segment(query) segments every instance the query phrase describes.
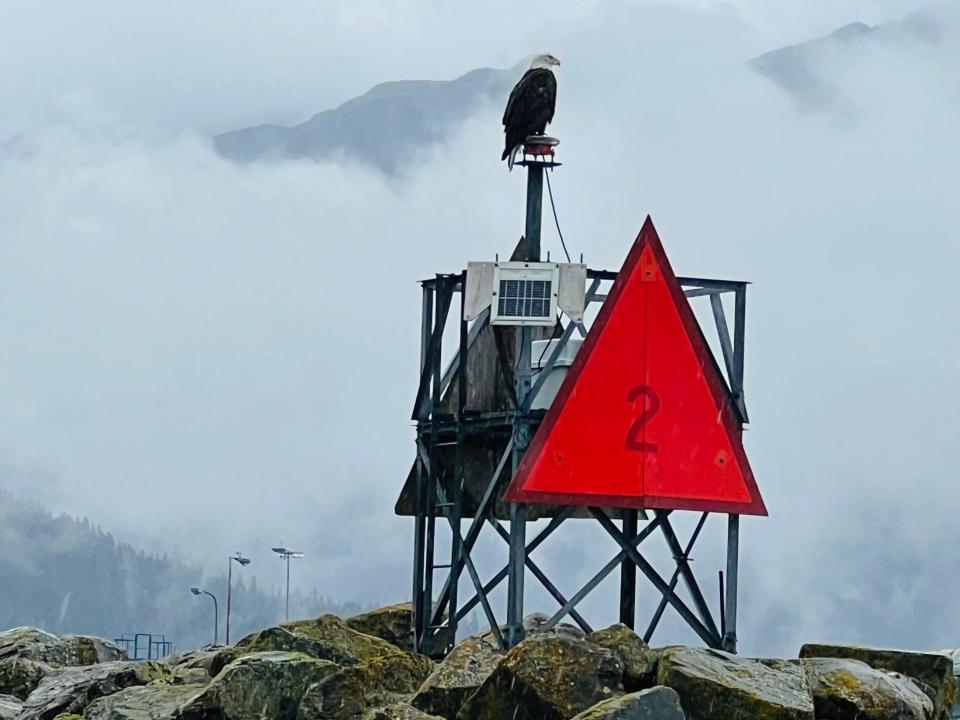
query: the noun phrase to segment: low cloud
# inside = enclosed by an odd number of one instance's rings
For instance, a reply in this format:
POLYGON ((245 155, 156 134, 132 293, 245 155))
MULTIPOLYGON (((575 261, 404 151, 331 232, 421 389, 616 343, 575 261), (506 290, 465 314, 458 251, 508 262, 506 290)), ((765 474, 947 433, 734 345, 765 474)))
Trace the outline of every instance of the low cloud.
MULTIPOLYGON (((43 499, 59 509, 90 516, 151 547, 175 548, 191 559, 209 563, 239 547, 252 554, 261 580, 279 583, 281 567, 270 568, 269 546, 280 541, 306 550, 296 581, 339 599, 393 600, 409 594, 410 522, 392 517, 393 502, 413 455, 409 411, 416 387, 419 279, 510 250, 522 230, 523 175, 499 167, 499 106, 485 108, 398 180, 361 167, 303 161, 235 166, 213 153, 206 132, 254 122, 243 88, 231 89, 226 112, 186 126, 199 97, 178 96, 161 132, 146 131, 132 110, 138 97, 92 92, 58 115, 31 89, 0 163, 0 338, 0 446, 9 464, 42 468, 59 480, 43 499)), ((955 584, 950 540, 959 493, 951 477, 960 399, 953 377, 960 343, 952 280, 960 255, 955 238, 958 98, 955 14, 937 12, 941 41, 921 46, 879 45, 873 53, 825 66, 844 102, 825 113, 800 113, 788 96, 744 66, 765 36, 734 5, 677 7, 621 4, 558 15, 548 39, 563 63, 556 124, 564 166, 552 176, 559 217, 570 248, 595 267, 617 268, 647 212, 652 213, 675 268, 682 274, 749 279, 747 395, 753 423, 745 440, 771 517, 743 522, 741 632, 745 652, 792 652, 803 639, 834 639, 920 647, 960 645, 960 623, 946 608, 955 584)), ((539 551, 569 591, 616 551, 582 524, 539 551)), ((476 65, 509 65, 528 50, 510 39, 468 44, 476 65)), ((705 538, 696 568, 711 589, 722 533, 720 523, 705 538)), ((365 55, 352 79, 379 81, 400 72, 365 55)), ((614 620, 613 594, 588 605, 596 618, 614 620)), ((288 112, 319 105, 279 88, 288 112)), ((673 623, 655 641, 690 639, 673 623)), ((137 91, 145 96, 165 89, 154 77, 137 91)), ((492 569, 503 552, 493 544, 483 560, 492 569)), ((447 76, 467 70, 442 55, 447 76)), ((544 243, 558 254, 556 234, 548 228, 544 243)), ((329 83, 330 98, 345 89, 341 79, 329 83)), ((321 76, 338 70, 317 60, 321 76)), ((548 604, 533 590, 530 605, 548 604)))

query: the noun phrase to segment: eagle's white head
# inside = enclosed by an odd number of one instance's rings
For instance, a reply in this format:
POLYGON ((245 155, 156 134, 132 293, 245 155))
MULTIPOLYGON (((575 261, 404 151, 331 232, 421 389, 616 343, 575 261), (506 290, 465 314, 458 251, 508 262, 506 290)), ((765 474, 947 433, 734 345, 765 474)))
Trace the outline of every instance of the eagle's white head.
POLYGON ((557 58, 547 52, 534 57, 531 64, 530 69, 537 69, 541 68, 546 69, 551 69, 561 64, 557 58))

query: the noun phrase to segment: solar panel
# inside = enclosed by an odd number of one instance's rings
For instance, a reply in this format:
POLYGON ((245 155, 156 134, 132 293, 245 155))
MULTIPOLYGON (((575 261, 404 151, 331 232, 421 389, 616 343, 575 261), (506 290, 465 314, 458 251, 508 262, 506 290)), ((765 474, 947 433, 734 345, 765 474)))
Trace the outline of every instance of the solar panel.
POLYGON ((554 263, 509 262, 496 264, 494 271, 492 321, 495 324, 522 325, 550 325, 554 323, 557 310, 558 265, 554 263))
POLYGON ((509 280, 501 279, 499 284, 498 307, 498 315, 502 317, 529 318, 550 318, 550 298, 553 284, 547 280, 533 280, 527 279, 509 280))

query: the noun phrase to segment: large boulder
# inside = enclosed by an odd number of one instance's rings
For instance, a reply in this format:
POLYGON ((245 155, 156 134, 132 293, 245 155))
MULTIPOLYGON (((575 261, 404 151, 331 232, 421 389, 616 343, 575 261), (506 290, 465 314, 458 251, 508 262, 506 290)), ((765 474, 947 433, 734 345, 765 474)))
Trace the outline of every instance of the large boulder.
POLYGON ((19 699, 13 696, 7 695, 0 695, 0 720, 16 720, 19 716, 22 709, 22 705, 19 699))
POLYGON ((405 703, 398 703, 380 708, 376 708, 367 710, 362 717, 362 720, 442 720, 438 716, 427 714, 405 703))
POLYGON ((242 657, 229 664, 201 693, 183 705, 175 716, 182 720, 260 720, 265 717, 274 720, 295 720, 300 700, 309 687, 340 670, 336 664, 294 652, 268 652, 255 653, 242 657))
POLYGON ((678 692, 685 712, 699 720, 755 720, 759 718, 775 718, 779 720, 814 720, 814 708, 805 671, 798 662, 750 660, 715 650, 681 647, 662 649, 659 660, 657 679, 658 684, 670 687, 678 692))
POLYGON ((128 687, 114 694, 103 697, 90 704, 84 711, 84 720, 172 720, 180 706, 194 699, 203 691, 204 685, 175 685, 162 682, 156 682, 143 686, 128 687))
POLYGON ((587 641, 610 650, 620 659, 624 666, 623 684, 626 691, 631 693, 651 687, 656 684, 658 653, 650 648, 636 633, 623 624, 617 624, 608 628, 591 633, 585 637, 587 641))
POLYGON ((54 669, 46 663, 14 656, 15 657, 0 658, 0 693, 13 696, 23 700, 37 687, 43 678, 54 669))
POLYGON ((204 672, 208 678, 214 677, 230 662, 235 659, 235 652, 233 647, 221 647, 219 648, 205 648, 184 653, 174 653, 164 661, 176 673, 182 673, 197 670, 204 672))
POLYGON ((324 615, 315 619, 290 623, 258 632, 244 638, 233 647, 220 651, 211 663, 211 671, 217 673, 225 664, 241 656, 255 652, 273 651, 300 652, 315 658, 330 661, 342 666, 350 666, 362 663, 378 657, 409 655, 386 641, 351 629, 338 616, 324 615))
POLYGON ((577 715, 573 720, 685 720, 685 715, 681 706, 678 694, 670 688, 662 687, 656 687, 604 701, 577 715))
POLYGON ((458 715, 459 720, 565 720, 600 702, 621 693, 623 665, 610 651, 580 639, 561 634, 538 634, 526 639, 511 650, 477 691, 465 704, 458 715))
POLYGON ((391 656, 373 658, 365 663, 345 668, 310 687, 302 699, 298 714, 299 720, 358 720, 368 708, 387 705, 408 700, 426 678, 433 668, 432 662, 427 658, 407 653, 398 653, 391 656))
POLYGON ((496 650, 486 641, 478 637, 470 637, 459 643, 425 680, 411 701, 412 705, 427 713, 454 720, 460 708, 466 701, 489 677, 504 658, 504 654, 496 650))
POLYGON ((919 686, 909 677, 896 673, 874 669, 865 663, 855 660, 828 658, 811 658, 803 661, 809 676, 817 720, 927 720, 933 717, 934 709, 933 702, 919 686))
POLYGON ((82 666, 127 659, 126 653, 115 644, 94 636, 70 635, 59 637, 33 627, 19 627, 0 633, 0 659, 16 657, 42 662, 55 667, 74 666, 82 666))
POLYGON ((61 713, 82 713, 87 706, 98 698, 118 692, 125 688, 144 684, 163 677, 165 669, 158 663, 115 661, 86 666, 62 668, 45 677, 24 702, 21 720, 51 720, 61 713))
POLYGON ((348 627, 358 632, 380 638, 405 651, 413 652, 413 641, 412 620, 413 610, 412 603, 401 603, 381 608, 349 618, 345 621, 348 627))
POLYGON ((957 698, 957 689, 953 671, 953 660, 941 654, 867 648, 858 646, 808 644, 801 646, 800 658, 833 658, 857 660, 879 670, 888 670, 912 677, 920 683, 934 704, 934 712, 937 717, 949 717, 949 712, 957 698))
POLYGON ((81 666, 126 659, 126 653, 114 644, 93 636, 71 635, 59 637, 33 627, 19 627, 0 633, 0 694, 8 694, 24 699, 33 691, 44 677, 54 668, 68 666, 81 666))

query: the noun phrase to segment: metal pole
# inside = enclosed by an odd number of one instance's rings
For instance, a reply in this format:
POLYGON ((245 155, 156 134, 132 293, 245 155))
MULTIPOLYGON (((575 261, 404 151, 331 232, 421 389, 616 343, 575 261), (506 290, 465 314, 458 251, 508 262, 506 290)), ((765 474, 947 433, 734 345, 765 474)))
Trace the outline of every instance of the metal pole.
POLYGON ((528 176, 527 191, 525 237, 528 257, 523 259, 539 261, 541 256, 541 231, 543 175, 544 169, 542 163, 532 162, 527 167, 528 176))
POLYGON ((738 573, 739 527, 740 516, 736 514, 729 514, 728 519, 728 528, 726 582, 724 608, 726 626, 722 646, 727 652, 736 653, 737 647, 737 607, 738 573))
POLYGON ((228 558, 228 581, 227 602, 226 615, 225 638, 225 644, 230 645, 230 627, 231 605, 232 581, 232 572, 233 558, 232 556, 228 558))
POLYGON ((289 607, 290 585, 290 561, 291 557, 288 553, 286 556, 286 595, 285 618, 285 622, 289 622, 289 607))
MULTIPOLYGON (((635 629, 636 603, 636 566, 630 558, 625 557, 621 564, 620 622, 631 629, 635 629)), ((629 542, 637 535, 638 519, 638 510, 623 510, 623 533, 629 542)))
POLYGON ((213 600, 214 606, 214 638, 213 645, 216 646, 218 642, 218 605, 216 597, 211 593, 207 591, 201 591, 205 594, 209 596, 213 600))
MULTIPOLYGON (((413 580, 413 610, 412 629, 414 636, 414 649, 419 652, 421 642, 425 635, 431 610, 424 597, 425 577, 426 493, 423 462, 419 450, 419 445, 423 438, 422 422, 418 419, 417 440, 418 447, 416 465, 415 514, 413 580)), ((423 289, 421 317, 421 344, 420 365, 421 377, 429 359, 426 354, 433 329, 434 290, 424 284, 423 289)))
MULTIPOLYGON (((523 640, 523 622, 524 578, 526 562, 526 510, 524 505, 515 503, 510 505, 510 537, 507 610, 507 643, 510 648, 523 640)), ((530 443, 530 429, 526 403, 532 384, 531 350, 532 344, 532 331, 530 327, 519 327, 516 333, 516 353, 515 392, 517 404, 514 426, 513 474, 515 475, 520 462, 530 443)), ((527 165, 527 189, 524 260, 540 261, 543 176, 543 163, 532 162, 527 165)))

